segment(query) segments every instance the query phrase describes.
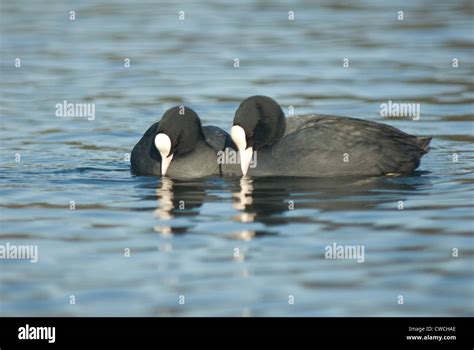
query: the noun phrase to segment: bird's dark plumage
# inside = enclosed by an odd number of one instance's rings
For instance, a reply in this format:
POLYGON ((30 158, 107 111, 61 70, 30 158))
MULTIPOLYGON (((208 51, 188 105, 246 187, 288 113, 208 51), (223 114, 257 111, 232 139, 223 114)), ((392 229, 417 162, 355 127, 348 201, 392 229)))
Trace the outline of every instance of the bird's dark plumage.
POLYGON ((427 153, 431 137, 419 137, 407 134, 391 126, 380 123, 352 118, 312 114, 290 117, 283 121, 284 117, 274 105, 279 105, 269 97, 253 96, 243 102, 237 111, 234 124, 244 128, 247 139, 247 145, 257 145, 257 166, 249 169, 248 174, 252 176, 331 176, 405 174, 412 172, 419 166, 421 157, 427 153))
POLYGON ((170 137, 171 143, 170 153, 174 154, 166 175, 175 178, 196 178, 215 175, 221 175, 221 166, 217 160, 219 151, 232 144, 230 136, 223 130, 214 126, 202 127, 198 116, 192 109, 185 108, 185 114, 180 114, 180 107, 176 107, 167 111, 163 116, 160 122, 154 123, 145 133, 133 149, 131 153, 131 170, 133 174, 143 176, 161 176, 161 164, 162 158, 155 145, 155 138, 158 134, 163 133, 170 137))

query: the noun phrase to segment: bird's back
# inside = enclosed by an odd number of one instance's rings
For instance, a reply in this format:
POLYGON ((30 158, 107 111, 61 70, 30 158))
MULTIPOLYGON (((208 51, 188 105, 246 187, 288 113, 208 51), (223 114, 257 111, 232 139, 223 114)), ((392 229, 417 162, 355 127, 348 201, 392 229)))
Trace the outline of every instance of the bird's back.
POLYGON ((428 145, 432 138, 422 138, 407 134, 391 126, 375 122, 352 118, 313 114, 291 117, 287 119, 287 127, 283 138, 274 144, 259 151, 257 168, 253 170, 253 175, 323 176, 370 175, 381 175, 393 173, 410 173, 419 165, 420 159, 428 150, 428 145))

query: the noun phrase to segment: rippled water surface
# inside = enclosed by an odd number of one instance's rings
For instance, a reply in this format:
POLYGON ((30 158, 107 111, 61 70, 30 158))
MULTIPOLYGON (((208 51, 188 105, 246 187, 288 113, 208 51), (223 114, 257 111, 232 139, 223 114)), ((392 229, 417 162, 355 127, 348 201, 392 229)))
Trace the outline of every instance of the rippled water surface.
POLYGON ((1 1, 1 103, 0 244, 39 245, 39 262, 0 259, 0 315, 289 316, 373 316, 474 315, 473 243, 473 128, 474 74, 473 1, 225 1, 80 1, 1 1), (186 103, 198 112, 204 124, 213 124, 229 130, 235 109, 243 98, 256 94, 270 95, 280 102, 286 113, 291 105, 297 114, 314 112, 350 116, 388 123, 416 135, 434 135, 431 150, 414 176, 375 178, 305 179, 286 178, 175 180, 131 176, 127 154, 149 125, 158 120, 168 107, 186 103), (421 103, 421 120, 381 118, 380 104, 388 101, 421 103), (92 120, 55 117, 55 105, 63 101, 95 103, 96 117, 92 120), (325 259, 325 246, 335 244, 364 246, 365 261, 325 259), (288 21, 288 11, 295 11, 295 20, 288 21), (15 67, 15 58, 21 58, 21 67, 15 67), (76 20, 70 21, 70 11, 75 11, 76 20), (179 11, 184 11, 185 20, 179 20, 179 11), (130 67, 124 67, 125 58, 130 58, 130 67), (396 19, 403 10, 403 21, 396 19), (233 67, 237 57, 241 66, 233 67), (350 66, 342 67, 346 57, 350 66))

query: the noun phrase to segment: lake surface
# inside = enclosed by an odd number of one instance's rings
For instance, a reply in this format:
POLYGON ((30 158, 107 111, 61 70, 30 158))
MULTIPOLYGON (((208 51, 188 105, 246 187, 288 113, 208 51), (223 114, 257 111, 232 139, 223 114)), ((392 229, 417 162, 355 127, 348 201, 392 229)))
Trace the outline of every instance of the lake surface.
POLYGON ((16 1, 1 1, 1 100, 0 245, 38 245, 38 262, 0 258, 0 316, 428 316, 474 316, 473 164, 474 66, 473 1, 328 1, 159 1, 16 1), (413 177, 306 179, 288 178, 215 178, 185 181, 131 176, 127 156, 144 131, 170 107, 183 104, 195 109, 205 125, 216 125, 229 131, 235 110, 245 97, 256 94, 270 95, 280 102, 287 115, 292 105, 296 114, 317 113, 344 115, 387 123, 413 134, 434 136, 431 150, 413 177), (389 101, 421 104, 421 120, 380 117, 380 105, 389 101), (57 117, 55 105, 64 101, 95 103, 95 119, 57 117), (364 247, 363 263, 352 259, 326 259, 325 250, 334 244, 364 247), (294 20, 287 19, 293 10, 294 20))

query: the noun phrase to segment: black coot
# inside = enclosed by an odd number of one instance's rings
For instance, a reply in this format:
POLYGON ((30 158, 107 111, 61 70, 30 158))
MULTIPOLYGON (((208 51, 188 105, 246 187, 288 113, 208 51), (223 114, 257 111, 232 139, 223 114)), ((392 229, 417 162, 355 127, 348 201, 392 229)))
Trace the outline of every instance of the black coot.
POLYGON ((131 170, 133 174, 143 176, 160 176, 164 175, 174 178, 196 178, 215 175, 221 175, 221 165, 218 161, 218 152, 223 150, 232 144, 230 137, 226 132, 215 126, 202 127, 198 115, 189 107, 179 106, 170 109, 165 113, 160 121, 151 125, 133 149, 131 153, 131 170))
POLYGON ((408 174, 419 166, 421 157, 427 153, 431 137, 419 137, 407 134, 393 127, 380 123, 345 117, 312 114, 285 118, 283 111, 276 101, 266 96, 253 96, 244 100, 236 111, 231 134, 233 140, 240 153, 242 174, 254 176, 310 176, 314 177, 339 176, 368 176, 392 174, 408 174), (255 167, 249 166, 253 153, 257 156, 252 163, 255 167))

